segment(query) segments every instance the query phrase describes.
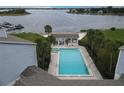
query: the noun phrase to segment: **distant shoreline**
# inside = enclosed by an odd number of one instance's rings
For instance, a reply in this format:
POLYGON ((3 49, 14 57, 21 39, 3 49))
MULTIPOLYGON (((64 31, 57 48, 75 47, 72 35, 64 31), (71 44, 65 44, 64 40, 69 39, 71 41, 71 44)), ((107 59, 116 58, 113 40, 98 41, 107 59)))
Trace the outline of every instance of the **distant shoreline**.
POLYGON ((75 13, 67 12, 65 13, 71 14, 84 15, 97 15, 106 16, 110 16, 108 15, 113 16, 124 16, 124 14, 111 14, 107 13, 103 14, 91 13, 75 13))
POLYGON ((23 14, 0 14, 0 16, 22 16, 32 14, 30 13, 25 14, 27 13, 23 14))
POLYGON ((19 16, 31 14, 32 13, 30 13, 26 11, 24 10, 26 9, 11 9, 13 10, 1 11, 0 12, 0 16, 19 16))
POLYGON ((105 8, 104 7, 98 8, 88 8, 82 9, 84 8, 74 9, 68 9, 70 10, 66 13, 75 14, 83 14, 96 15, 111 15, 124 16, 124 8, 120 7, 122 8, 114 8, 111 6, 109 6, 105 8))

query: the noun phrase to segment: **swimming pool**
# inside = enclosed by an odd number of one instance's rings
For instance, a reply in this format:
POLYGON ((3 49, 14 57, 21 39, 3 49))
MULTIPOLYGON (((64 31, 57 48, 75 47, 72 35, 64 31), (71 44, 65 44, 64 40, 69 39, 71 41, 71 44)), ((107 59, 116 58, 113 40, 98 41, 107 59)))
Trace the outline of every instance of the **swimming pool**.
POLYGON ((89 73, 86 65, 84 61, 84 59, 79 49, 77 48, 61 48, 57 51, 59 51, 59 66, 58 71, 59 69, 58 74, 63 76, 66 75, 73 76, 77 75, 75 76, 80 75, 82 75, 80 76, 85 75, 89 75, 89 73))

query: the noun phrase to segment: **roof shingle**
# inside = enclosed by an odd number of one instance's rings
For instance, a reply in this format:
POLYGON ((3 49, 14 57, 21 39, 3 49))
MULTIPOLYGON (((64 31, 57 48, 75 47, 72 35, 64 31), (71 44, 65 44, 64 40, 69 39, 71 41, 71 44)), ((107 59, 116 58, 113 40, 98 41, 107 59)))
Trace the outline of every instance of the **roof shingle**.
POLYGON ((6 43, 19 44, 29 44, 34 45, 36 44, 32 42, 27 40, 22 39, 12 35, 7 35, 7 38, 1 37, 0 38, 0 43, 6 43))
POLYGON ((64 37, 68 38, 66 37, 71 38, 78 38, 78 36, 79 38, 78 33, 66 32, 57 32, 59 33, 55 32, 51 34, 53 35, 53 36, 57 38, 66 38, 64 37))
POLYGON ((15 85, 16 86, 107 86, 105 85, 110 86, 117 86, 124 85, 124 79, 118 80, 60 80, 55 77, 51 75, 39 68, 34 66, 31 66, 27 68, 21 75, 21 79, 16 82, 15 85))

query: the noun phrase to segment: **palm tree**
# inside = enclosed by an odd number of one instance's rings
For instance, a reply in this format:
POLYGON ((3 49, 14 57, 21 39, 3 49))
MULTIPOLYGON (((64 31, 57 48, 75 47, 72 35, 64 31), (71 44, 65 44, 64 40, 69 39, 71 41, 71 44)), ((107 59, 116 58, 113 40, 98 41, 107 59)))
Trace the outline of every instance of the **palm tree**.
POLYGON ((52 31, 52 27, 49 25, 47 25, 43 28, 45 29, 45 33, 51 33, 52 31))
POLYGON ((50 62, 50 59, 51 55, 50 57, 51 48, 51 44, 48 40, 47 38, 40 38, 35 41, 37 44, 37 53, 38 65, 39 67, 45 70, 47 70, 50 62))
POLYGON ((109 50, 110 54, 110 68, 109 66, 110 73, 112 71, 112 67, 114 59, 113 61, 113 58, 114 54, 116 51, 116 45, 113 41, 109 40, 106 40, 106 48, 109 50))
POLYGON ((93 45, 93 41, 95 37, 94 38, 95 30, 91 29, 90 28, 87 32, 87 34, 89 45, 91 50, 91 54, 90 52, 91 56, 93 56, 93 52, 94 48, 93 45))
POLYGON ((55 44, 56 42, 56 38, 52 35, 50 36, 48 36, 48 40, 50 43, 51 44, 55 44))
POLYGON ((94 49, 96 56, 97 58, 97 53, 99 49, 103 47, 104 45, 105 38, 103 33, 100 31, 96 31, 94 35, 93 43, 94 49))

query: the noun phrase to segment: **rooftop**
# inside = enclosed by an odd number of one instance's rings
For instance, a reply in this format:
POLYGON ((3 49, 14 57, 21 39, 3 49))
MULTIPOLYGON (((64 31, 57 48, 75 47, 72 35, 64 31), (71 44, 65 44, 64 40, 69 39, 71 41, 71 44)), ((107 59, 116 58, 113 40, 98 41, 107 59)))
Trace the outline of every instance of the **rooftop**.
POLYGON ((34 66, 31 66, 29 67, 22 73, 20 77, 22 78, 16 82, 15 85, 16 86, 101 86, 99 85, 103 86, 107 86, 105 85, 112 86, 117 86, 124 85, 124 79, 116 80, 60 80, 55 77, 51 75, 39 68, 34 66))
POLYGON ((119 48, 120 49, 124 49, 124 45, 119 48))
POLYGON ((8 38, 0 37, 0 43, 4 43, 9 44, 9 43, 14 44, 25 44, 34 45, 36 44, 30 41, 19 38, 15 36, 11 35, 8 34, 7 37, 8 38))
POLYGON ((78 33, 72 32, 53 32, 52 35, 56 37, 67 37, 78 38, 79 37, 78 33))

